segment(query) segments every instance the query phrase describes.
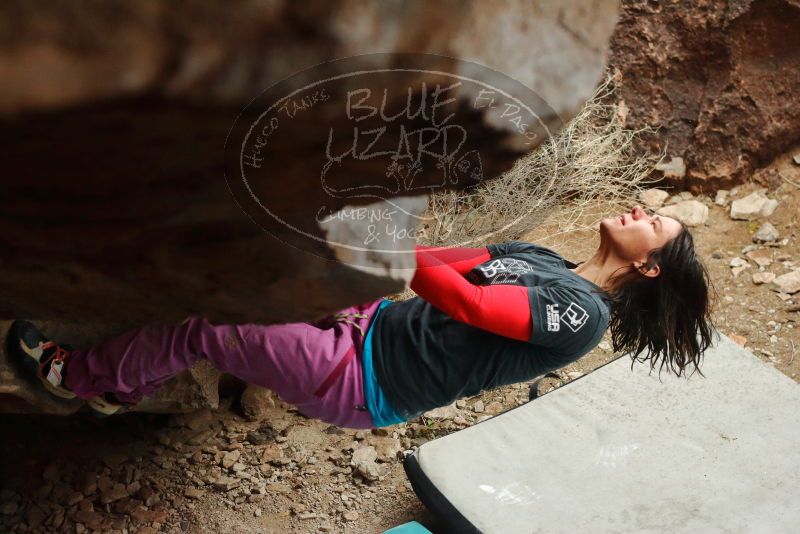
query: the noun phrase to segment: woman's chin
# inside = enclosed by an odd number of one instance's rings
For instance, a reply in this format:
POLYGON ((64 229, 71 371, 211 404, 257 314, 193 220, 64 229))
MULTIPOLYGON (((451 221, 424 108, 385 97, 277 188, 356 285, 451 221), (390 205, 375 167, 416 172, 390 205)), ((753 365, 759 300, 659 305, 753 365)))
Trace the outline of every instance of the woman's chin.
POLYGON ((615 218, 607 218, 601 220, 599 226, 599 230, 601 234, 607 233, 611 231, 615 228, 615 224, 619 226, 619 220, 615 218))

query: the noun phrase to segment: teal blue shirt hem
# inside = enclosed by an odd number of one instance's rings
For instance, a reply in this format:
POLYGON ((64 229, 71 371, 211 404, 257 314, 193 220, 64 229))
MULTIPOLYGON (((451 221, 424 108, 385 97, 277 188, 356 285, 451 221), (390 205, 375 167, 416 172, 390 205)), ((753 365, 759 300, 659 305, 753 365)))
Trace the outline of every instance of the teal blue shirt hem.
POLYGON ((382 427, 405 422, 389 403, 380 387, 374 370, 372 358, 372 337, 373 327, 381 310, 393 303, 388 299, 383 299, 376 311, 366 335, 363 348, 362 361, 364 380, 364 392, 366 405, 371 415, 375 427, 382 427))

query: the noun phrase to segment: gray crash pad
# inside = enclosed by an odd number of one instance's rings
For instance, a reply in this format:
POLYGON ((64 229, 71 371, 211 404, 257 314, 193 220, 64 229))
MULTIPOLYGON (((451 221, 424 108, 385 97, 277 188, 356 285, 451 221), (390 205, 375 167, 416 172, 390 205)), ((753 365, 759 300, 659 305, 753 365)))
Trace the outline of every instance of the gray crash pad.
POLYGON ((660 377, 641 364, 631 371, 629 358, 621 358, 542 397, 469 428, 425 444, 405 460, 406 471, 419 497, 452 532, 518 533, 727 532, 797 533, 800 529, 800 386, 795 382, 723 336, 706 354, 701 375, 682 380, 664 372, 660 377))

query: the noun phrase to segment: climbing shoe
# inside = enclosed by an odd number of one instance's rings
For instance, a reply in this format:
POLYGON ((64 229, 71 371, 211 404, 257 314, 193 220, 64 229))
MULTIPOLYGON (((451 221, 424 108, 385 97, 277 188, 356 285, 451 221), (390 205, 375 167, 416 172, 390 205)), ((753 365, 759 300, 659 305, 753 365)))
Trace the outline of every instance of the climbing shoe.
POLYGON ((71 354, 72 348, 67 345, 61 345, 47 338, 29 321, 15 320, 9 330, 7 341, 9 353, 23 368, 33 373, 51 394, 64 399, 73 399, 77 396, 65 386, 65 364, 71 354))
POLYGON ((87 401, 88 407, 94 411, 95 415, 102 416, 118 415, 127 411, 134 405, 132 404, 119 401, 113 393, 104 393, 93 398, 87 401))

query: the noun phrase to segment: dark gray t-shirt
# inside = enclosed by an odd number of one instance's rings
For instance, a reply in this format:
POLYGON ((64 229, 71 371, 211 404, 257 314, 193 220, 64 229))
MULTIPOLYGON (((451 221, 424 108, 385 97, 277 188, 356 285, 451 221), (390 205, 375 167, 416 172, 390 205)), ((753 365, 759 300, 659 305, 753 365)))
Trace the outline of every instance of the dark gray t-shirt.
POLYGON ((455 320, 420 297, 394 303, 381 311, 374 324, 372 344, 373 363, 380 387, 398 414, 408 420, 430 409, 452 403, 456 399, 477 394, 483 390, 532 379, 573 362, 597 345, 609 323, 609 297, 601 288, 569 270, 574 265, 550 249, 520 241, 487 246, 492 259, 473 268, 465 277, 476 285, 510 284, 527 286, 533 322, 530 340, 525 342, 501 336, 455 320))

